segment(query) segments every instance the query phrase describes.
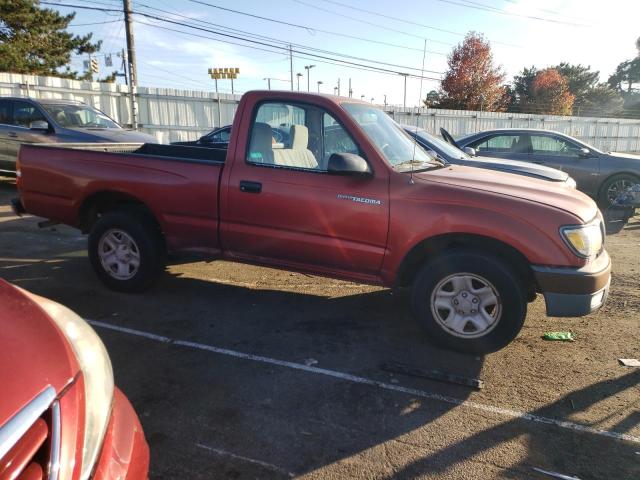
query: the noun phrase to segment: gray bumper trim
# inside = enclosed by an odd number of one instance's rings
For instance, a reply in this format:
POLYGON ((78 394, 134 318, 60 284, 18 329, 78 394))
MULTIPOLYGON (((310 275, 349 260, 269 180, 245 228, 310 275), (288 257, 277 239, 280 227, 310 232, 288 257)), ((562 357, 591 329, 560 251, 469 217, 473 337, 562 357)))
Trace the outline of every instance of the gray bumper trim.
POLYGON ((546 304, 547 315, 557 317, 575 317, 587 315, 597 310, 605 303, 608 296, 610 284, 608 282, 606 287, 598 292, 587 294, 571 294, 561 293, 543 292, 546 304), (598 302, 592 305, 592 299, 600 297, 598 302))

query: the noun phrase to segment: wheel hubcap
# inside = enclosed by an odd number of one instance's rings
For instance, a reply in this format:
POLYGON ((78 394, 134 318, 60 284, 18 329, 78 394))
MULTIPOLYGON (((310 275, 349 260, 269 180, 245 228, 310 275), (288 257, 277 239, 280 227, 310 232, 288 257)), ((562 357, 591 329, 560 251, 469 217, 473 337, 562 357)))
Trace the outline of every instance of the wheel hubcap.
POLYGON ((101 264, 105 271, 112 277, 119 280, 126 280, 131 278, 136 275, 140 265, 140 252, 136 243, 130 235, 123 231, 118 229, 111 229, 104 233, 99 242, 98 249, 98 253, 101 264))
POLYGON ((495 328, 501 318, 502 310, 502 303, 500 297, 495 288, 489 281, 479 275, 467 273, 458 273, 446 277, 438 283, 431 296, 431 308, 434 319, 447 332, 452 335, 465 338, 476 338, 485 335, 495 328))
POLYGON ((610 204, 613 203, 619 194, 625 191, 634 184, 631 180, 625 179, 620 179, 610 185, 607 191, 607 197, 610 204))

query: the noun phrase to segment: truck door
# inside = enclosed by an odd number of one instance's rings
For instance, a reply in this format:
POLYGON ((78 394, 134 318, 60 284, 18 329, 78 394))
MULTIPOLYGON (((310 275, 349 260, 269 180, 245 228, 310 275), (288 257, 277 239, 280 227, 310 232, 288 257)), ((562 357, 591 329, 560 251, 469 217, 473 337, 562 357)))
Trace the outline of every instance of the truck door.
POLYGON ((532 149, 531 156, 535 162, 564 171, 576 180, 578 189, 591 195, 597 195, 599 171, 599 158, 595 153, 585 156, 581 154, 581 146, 559 136, 551 134, 531 134, 532 149))
POLYGON ((340 271, 374 276, 379 272, 385 251, 388 225, 388 173, 378 171, 367 177, 327 174, 327 162, 332 153, 343 152, 363 155, 362 151, 341 123, 323 108, 305 103, 268 101, 260 103, 254 111, 250 125, 248 145, 237 145, 229 175, 226 207, 222 211, 221 237, 224 249, 233 255, 268 263, 283 263, 299 267, 312 266, 315 270, 340 271), (273 128, 290 132, 285 143, 278 143, 273 136, 273 128))

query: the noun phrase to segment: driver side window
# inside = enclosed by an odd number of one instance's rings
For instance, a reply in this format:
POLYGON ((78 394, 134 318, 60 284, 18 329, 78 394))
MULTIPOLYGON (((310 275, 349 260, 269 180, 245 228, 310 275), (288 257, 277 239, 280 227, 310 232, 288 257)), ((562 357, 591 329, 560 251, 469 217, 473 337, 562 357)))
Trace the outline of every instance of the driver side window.
POLYGON ((38 108, 31 104, 26 102, 16 101, 14 104, 13 118, 14 117, 13 124, 20 126, 30 128, 31 123, 35 121, 46 121, 44 115, 40 112, 38 108))
POLYGON ((358 154, 359 150, 352 138, 337 120, 324 109, 312 105, 274 102, 264 102, 258 108, 253 121, 246 162, 251 164, 326 172, 330 156, 334 153, 353 153, 358 154))

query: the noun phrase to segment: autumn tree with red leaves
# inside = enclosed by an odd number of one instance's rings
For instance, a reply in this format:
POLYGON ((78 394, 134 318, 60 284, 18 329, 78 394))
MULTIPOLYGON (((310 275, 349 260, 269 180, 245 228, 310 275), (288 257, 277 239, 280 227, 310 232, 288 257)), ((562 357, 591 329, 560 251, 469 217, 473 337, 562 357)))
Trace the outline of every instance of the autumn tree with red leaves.
POLYGON ((475 32, 469 32, 461 44, 454 48, 448 59, 449 68, 441 84, 440 100, 438 106, 444 108, 493 111, 503 111, 507 107, 509 98, 505 89, 502 85, 505 76, 500 67, 494 65, 490 44, 483 35, 475 32))
POLYGON ((571 115, 575 97, 570 91, 567 78, 562 75, 555 68, 548 68, 537 73, 531 84, 529 95, 520 100, 524 103, 529 111, 542 114, 565 115, 571 115))

